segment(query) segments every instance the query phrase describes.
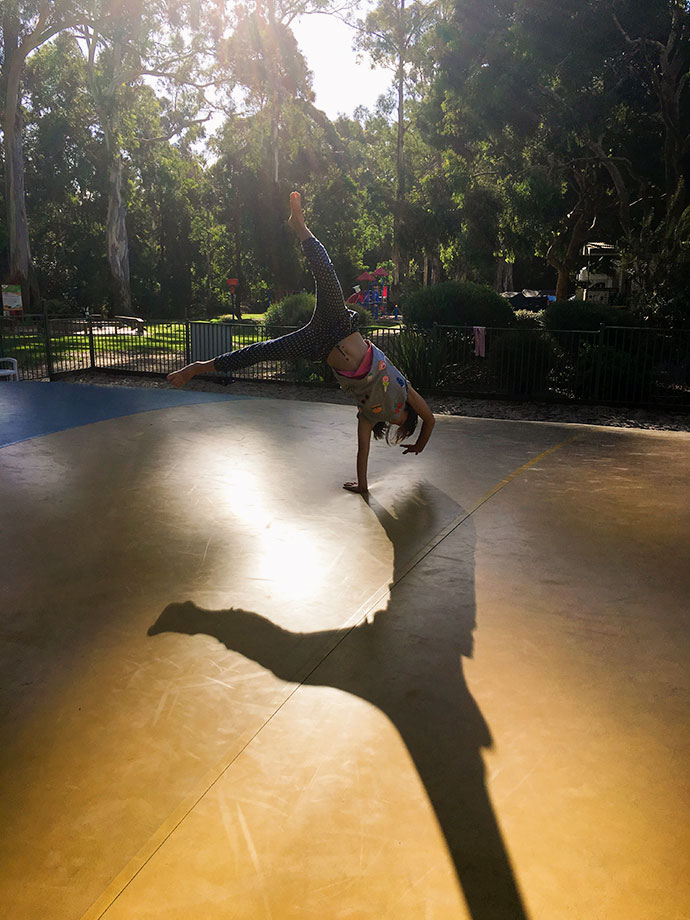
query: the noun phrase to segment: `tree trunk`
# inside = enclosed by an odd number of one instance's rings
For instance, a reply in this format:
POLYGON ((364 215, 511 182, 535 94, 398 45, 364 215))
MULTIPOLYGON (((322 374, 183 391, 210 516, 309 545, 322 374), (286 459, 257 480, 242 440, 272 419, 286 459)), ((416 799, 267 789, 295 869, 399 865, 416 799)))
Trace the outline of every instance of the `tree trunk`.
POLYGON ((496 269, 495 287, 496 291, 500 293, 513 290, 513 264, 509 262, 502 256, 498 258, 496 269))
POLYGON ((558 272, 556 292, 556 301, 568 300, 570 272, 566 265, 560 264, 557 270, 558 272))
POLYGON ((276 33, 275 4, 274 0, 267 0, 268 41, 269 45, 266 61, 268 66, 270 127, 270 143, 272 167, 272 178, 274 185, 278 186, 280 174, 279 139, 279 126, 281 111, 281 102, 279 98, 278 81, 276 71, 279 50, 279 44, 276 33))
POLYGON ((575 173, 575 179, 580 191, 580 200, 568 217, 574 220, 571 231, 564 227, 547 251, 547 262, 557 270, 558 274, 556 300, 564 300, 568 298, 570 275, 577 266, 582 248, 589 239, 596 222, 596 208, 591 196, 591 188, 584 173, 575 173), (556 254, 558 243, 567 240, 569 234, 569 239, 565 254, 561 259, 556 254))
POLYGON ((237 276, 239 283, 235 293, 234 316, 239 321, 243 320, 242 319, 241 295, 244 291, 244 283, 241 268, 241 247, 239 229, 235 234, 235 259, 237 276))
POLYGON ((23 307, 28 312, 39 312, 41 308, 41 298, 31 254, 25 196, 22 124, 20 105, 20 78, 24 60, 18 46, 18 23, 8 11, 3 19, 4 61, 2 87, 4 91, 3 134, 7 218, 9 237, 9 265, 8 282, 22 285, 23 307))
POLYGON ((570 276, 577 264, 580 251, 588 239, 591 228, 584 216, 580 214, 572 230, 569 244, 564 259, 558 259, 555 254, 555 242, 549 249, 547 253, 547 260, 558 272, 556 295, 557 300, 568 300, 570 276))
POLYGON ((126 224, 126 211, 122 196, 122 184, 123 164, 121 155, 118 153, 112 154, 108 169, 108 208, 106 232, 107 240, 107 256, 113 287, 115 313, 121 315, 131 315, 132 308, 131 301, 129 258, 129 251, 126 224))
POLYGON ((431 274, 430 283, 433 285, 439 283, 441 276, 441 262, 439 253, 435 252, 431 259, 431 274))
MULTIPOLYGON (((405 198, 404 142, 404 59, 401 52, 399 57, 397 79, 398 105, 396 179, 396 196, 394 212, 393 249, 392 255, 393 263, 393 277, 394 285, 398 286, 406 273, 404 269, 400 242, 402 222, 402 216, 405 198)), ((405 0, 401 0, 400 10, 402 31, 405 0)))

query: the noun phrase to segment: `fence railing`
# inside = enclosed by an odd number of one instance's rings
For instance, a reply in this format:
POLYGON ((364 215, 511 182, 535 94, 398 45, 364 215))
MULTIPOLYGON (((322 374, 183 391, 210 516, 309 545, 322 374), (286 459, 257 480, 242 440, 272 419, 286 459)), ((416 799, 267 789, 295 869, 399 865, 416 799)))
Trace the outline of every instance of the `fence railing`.
MULTIPOLYGON (((392 327, 365 329, 365 334, 387 354, 421 392, 484 397, 690 408, 690 331, 606 326, 594 331, 545 330, 520 327, 478 329, 474 327, 436 326, 427 331, 392 327)), ((79 317, 47 317, 42 315, 0 320, 0 356, 17 358, 21 379, 52 379, 71 372, 94 369, 118 373, 162 375, 192 360, 205 360, 218 354, 290 331, 253 324, 164 321, 148 321, 143 328, 120 321, 79 317)), ((241 370, 234 379, 335 385, 334 377, 324 362, 274 361, 241 370)))

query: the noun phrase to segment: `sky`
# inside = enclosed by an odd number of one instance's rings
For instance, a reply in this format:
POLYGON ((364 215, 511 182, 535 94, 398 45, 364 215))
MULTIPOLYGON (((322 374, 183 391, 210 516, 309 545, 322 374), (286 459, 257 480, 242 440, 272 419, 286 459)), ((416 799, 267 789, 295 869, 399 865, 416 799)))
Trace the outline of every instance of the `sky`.
POLYGON ((313 75, 313 86, 316 96, 315 105, 332 120, 340 114, 351 116, 358 105, 373 108, 379 95, 386 91, 392 84, 393 76, 391 71, 380 69, 372 70, 366 57, 359 65, 352 47, 355 33, 352 28, 330 16, 315 14, 300 17, 291 25, 300 48, 313 75))

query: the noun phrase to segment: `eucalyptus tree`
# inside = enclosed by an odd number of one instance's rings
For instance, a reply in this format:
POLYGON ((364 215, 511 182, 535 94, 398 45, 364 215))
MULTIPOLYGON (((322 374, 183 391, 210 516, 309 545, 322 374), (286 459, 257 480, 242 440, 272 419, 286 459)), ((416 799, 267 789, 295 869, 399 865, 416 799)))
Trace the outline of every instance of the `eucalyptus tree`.
POLYGON ((127 216, 130 244, 130 265, 132 297, 138 311, 148 317, 181 317, 200 312, 199 292, 195 281, 214 248, 214 222, 201 218, 209 184, 203 154, 196 149, 204 126, 194 126, 169 141, 159 139, 166 136, 166 106, 150 85, 142 85, 136 88, 128 114, 127 173, 129 190, 127 216), (200 246, 195 233, 196 222, 201 220, 208 225, 208 243, 200 246))
POLYGON ((294 109, 298 101, 313 98, 308 68, 290 28, 276 16, 275 4, 270 0, 265 5, 258 1, 255 10, 241 5, 235 9, 234 28, 221 50, 221 62, 231 90, 239 99, 239 108, 235 114, 241 117, 252 117, 256 123, 265 124, 269 156, 265 179, 277 186, 281 178, 281 165, 280 158, 281 136, 286 128, 290 109, 294 109))
POLYGON ((406 199, 405 135, 408 127, 405 110, 406 97, 414 92, 425 62, 425 47, 423 39, 440 14, 442 7, 439 1, 405 0, 380 0, 377 4, 358 25, 357 46, 369 55, 373 64, 388 68, 393 72, 396 98, 397 131, 396 140, 396 187, 394 211, 393 255, 394 271, 394 284, 398 285, 405 274, 405 259, 401 249, 402 228, 406 199))
POLYGON ((2 35, 2 69, 0 73, 0 92, 2 99, 2 123, 6 204, 9 244, 9 258, 8 281, 22 285, 25 309, 36 310, 40 307, 40 293, 32 258, 25 199, 22 108, 22 83, 27 60, 31 54, 62 31, 83 22, 87 14, 79 0, 3 0, 1 21, 2 35))
MULTIPOLYGON (((259 0, 253 5, 238 4, 234 10, 231 33, 218 49, 219 62, 218 81, 227 80, 228 119, 215 143, 222 162, 215 171, 216 178, 222 174, 229 185, 223 195, 227 225, 235 242, 241 238, 263 256, 263 281, 276 292, 294 287, 300 276, 300 268, 282 218, 289 190, 297 183, 303 188, 336 163, 344 169, 345 146, 332 122, 315 106, 310 72, 306 60, 298 46, 291 25, 297 16, 340 11, 346 6, 324 0, 259 0)), ((241 294, 258 287, 241 267, 247 260, 237 258, 241 294)))
POLYGON ((131 121, 129 115, 136 88, 147 80, 156 80, 168 89, 166 127, 159 140, 168 140, 204 118, 198 114, 205 103, 204 89, 215 82, 202 74, 211 52, 209 40, 221 38, 224 22, 216 12, 216 7, 192 0, 173 6, 163 0, 131 0, 126 5, 114 0, 90 0, 91 20, 74 31, 86 64, 87 84, 99 117, 107 159, 108 206, 106 225, 106 250, 112 285, 113 304, 116 312, 127 314, 131 312, 129 248, 126 220, 127 211, 124 183, 126 145, 131 138, 131 121))
POLYGON ((97 312, 104 307, 103 292, 108 288, 108 274, 102 242, 104 228, 106 192, 103 176, 103 146, 98 135, 96 115, 85 87, 84 62, 70 35, 64 32, 37 50, 28 60, 24 78, 24 146, 28 220, 31 227, 35 263, 44 304, 49 311, 60 309, 74 313, 88 308, 97 312))

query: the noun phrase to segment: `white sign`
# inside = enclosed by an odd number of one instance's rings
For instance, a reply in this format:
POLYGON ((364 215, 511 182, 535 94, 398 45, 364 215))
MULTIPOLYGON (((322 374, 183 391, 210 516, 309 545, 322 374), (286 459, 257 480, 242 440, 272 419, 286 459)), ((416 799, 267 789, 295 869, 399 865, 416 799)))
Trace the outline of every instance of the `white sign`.
POLYGON ((6 313, 17 310, 21 311, 23 307, 21 290, 21 286, 17 285, 2 285, 2 295, 3 311, 6 313))

